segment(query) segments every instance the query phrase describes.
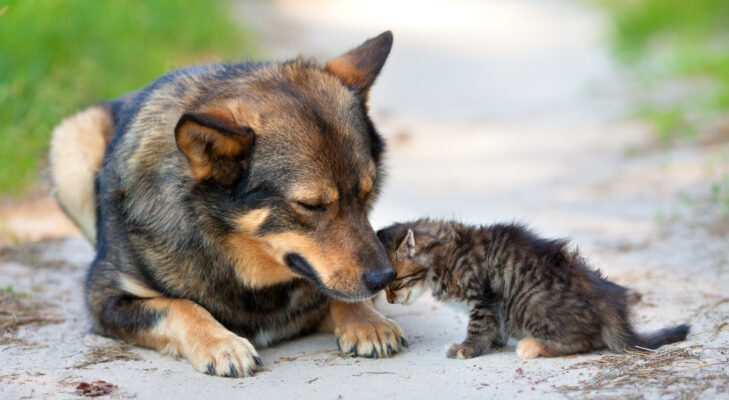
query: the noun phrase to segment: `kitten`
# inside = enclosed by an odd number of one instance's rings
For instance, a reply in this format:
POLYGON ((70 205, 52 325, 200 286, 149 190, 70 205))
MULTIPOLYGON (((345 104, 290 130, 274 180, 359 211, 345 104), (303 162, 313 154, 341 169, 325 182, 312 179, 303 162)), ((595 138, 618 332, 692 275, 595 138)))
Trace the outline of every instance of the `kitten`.
POLYGON ((618 353, 639 349, 654 349, 665 344, 685 340, 690 327, 684 324, 647 334, 638 334, 631 325, 628 306, 638 295, 602 277, 599 271, 589 268, 577 252, 566 250, 567 241, 542 239, 519 224, 502 224, 480 227, 451 222, 421 219, 410 223, 395 224, 378 232, 378 237, 386 249, 397 271, 397 277, 386 290, 387 300, 391 303, 410 304, 427 289, 431 289, 434 297, 442 301, 454 300, 466 305, 470 313, 466 339, 462 343, 451 345, 446 352, 449 358, 472 358, 488 352, 491 347, 502 345, 510 336, 520 339, 516 351, 521 358, 551 357, 583 352, 606 347, 618 353))

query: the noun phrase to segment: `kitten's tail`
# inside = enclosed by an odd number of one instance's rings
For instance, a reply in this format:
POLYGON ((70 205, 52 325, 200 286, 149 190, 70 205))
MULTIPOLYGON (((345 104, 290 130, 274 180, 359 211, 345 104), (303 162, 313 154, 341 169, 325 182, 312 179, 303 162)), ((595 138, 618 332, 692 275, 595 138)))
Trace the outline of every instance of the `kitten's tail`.
POLYGON ((649 333, 637 333, 632 331, 629 326, 624 325, 623 329, 605 329, 602 335, 604 343, 609 349, 618 353, 623 353, 627 351, 636 350, 655 349, 667 344, 673 343, 685 340, 690 329, 690 326, 686 324, 665 328, 649 333))
POLYGON ((686 324, 682 324, 677 326, 661 329, 650 333, 640 334, 634 334, 632 340, 632 346, 639 349, 655 349, 664 345, 685 340, 690 330, 690 326, 686 324))

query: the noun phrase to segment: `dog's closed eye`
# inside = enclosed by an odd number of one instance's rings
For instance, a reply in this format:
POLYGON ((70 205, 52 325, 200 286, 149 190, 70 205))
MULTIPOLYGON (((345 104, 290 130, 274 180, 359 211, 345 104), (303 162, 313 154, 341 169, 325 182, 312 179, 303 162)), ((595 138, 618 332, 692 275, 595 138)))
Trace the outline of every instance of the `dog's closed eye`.
POLYGON ((312 203, 300 201, 295 201, 294 203, 298 208, 303 209, 309 212, 322 212, 327 210, 326 205, 319 203, 312 203))

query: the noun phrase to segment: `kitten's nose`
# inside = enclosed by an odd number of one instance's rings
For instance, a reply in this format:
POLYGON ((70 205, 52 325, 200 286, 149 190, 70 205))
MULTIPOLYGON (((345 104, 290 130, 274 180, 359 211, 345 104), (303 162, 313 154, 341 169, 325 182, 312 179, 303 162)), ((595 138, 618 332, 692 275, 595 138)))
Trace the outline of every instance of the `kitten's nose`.
POLYGON ((388 267, 377 269, 363 274, 363 279, 366 287, 373 293, 378 291, 384 288, 395 279, 396 275, 394 268, 388 266, 388 267))

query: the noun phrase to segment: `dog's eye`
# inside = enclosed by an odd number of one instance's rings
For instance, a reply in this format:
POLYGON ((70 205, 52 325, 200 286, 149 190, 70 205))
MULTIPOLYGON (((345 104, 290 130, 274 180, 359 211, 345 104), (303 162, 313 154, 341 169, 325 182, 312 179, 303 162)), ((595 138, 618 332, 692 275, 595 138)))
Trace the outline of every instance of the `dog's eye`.
POLYGON ((322 204, 312 204, 304 202, 299 201, 295 201, 295 204, 300 207, 308 211, 313 212, 321 212, 326 211, 326 206, 322 204))

